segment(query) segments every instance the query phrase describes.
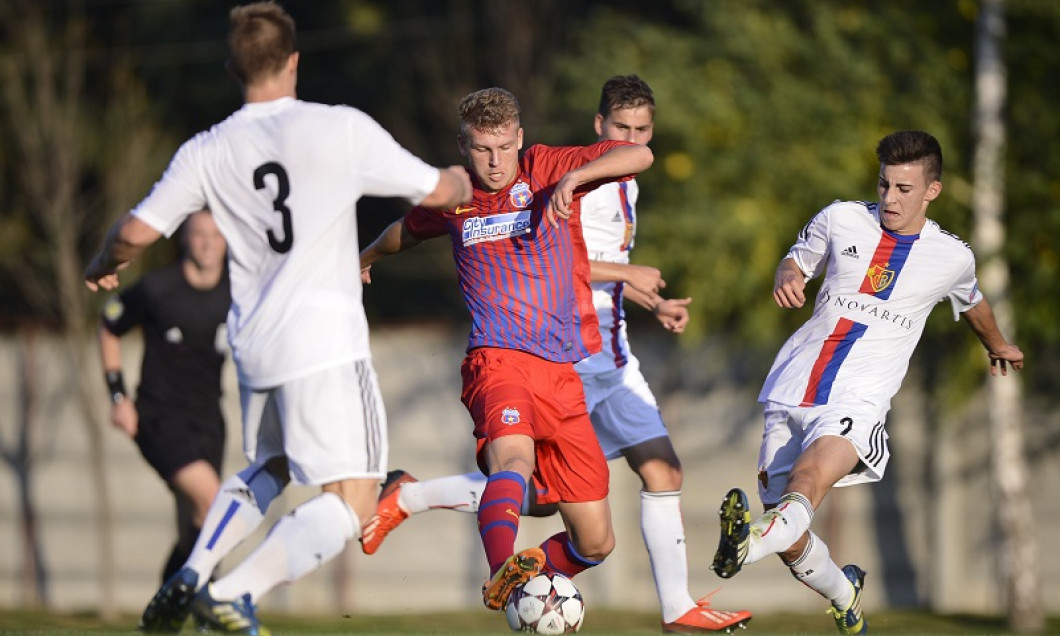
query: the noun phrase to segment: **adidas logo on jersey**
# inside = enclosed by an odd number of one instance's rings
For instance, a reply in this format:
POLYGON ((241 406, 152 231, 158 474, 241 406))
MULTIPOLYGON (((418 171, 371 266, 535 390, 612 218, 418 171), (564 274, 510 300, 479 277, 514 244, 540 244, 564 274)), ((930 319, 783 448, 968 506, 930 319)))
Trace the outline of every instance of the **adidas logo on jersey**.
POLYGON ((851 257, 855 259, 860 259, 856 247, 852 245, 841 252, 841 255, 851 257))

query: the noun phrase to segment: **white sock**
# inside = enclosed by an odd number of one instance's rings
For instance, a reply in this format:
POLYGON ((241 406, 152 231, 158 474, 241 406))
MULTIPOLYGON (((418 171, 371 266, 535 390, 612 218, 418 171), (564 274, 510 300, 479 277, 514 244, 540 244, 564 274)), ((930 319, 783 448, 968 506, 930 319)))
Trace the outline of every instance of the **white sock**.
POLYGON ((235 475, 225 480, 208 512, 198 538, 185 565, 198 573, 198 587, 205 585, 219 562, 226 556, 259 526, 264 517, 259 509, 247 484, 239 476, 235 475))
POLYGON ((281 583, 290 583, 317 569, 340 553, 348 542, 359 535, 360 523, 355 513, 338 494, 325 492, 297 507, 278 521, 264 540, 240 565, 211 585, 214 598, 228 600, 235 599, 249 592, 252 603, 281 583))
POLYGON ((841 609, 847 608, 853 600, 854 589, 838 565, 831 560, 827 545, 811 531, 806 549, 796 561, 787 565, 795 578, 831 601, 833 605, 841 609))
POLYGON ((680 505, 680 491, 654 493, 641 491, 641 528, 644 541, 649 555, 664 622, 672 622, 697 605, 688 591, 688 572, 686 542, 680 505))
POLYGON ((813 515, 813 509, 808 499, 800 493, 789 493, 782 496, 776 507, 766 513, 752 524, 750 544, 745 564, 753 563, 770 554, 778 553, 788 549, 809 529, 813 515))
POLYGON ((480 499, 487 482, 486 476, 479 472, 470 473, 402 484, 398 497, 398 505, 408 513, 413 514, 436 508, 441 508, 474 513, 478 511, 480 499))

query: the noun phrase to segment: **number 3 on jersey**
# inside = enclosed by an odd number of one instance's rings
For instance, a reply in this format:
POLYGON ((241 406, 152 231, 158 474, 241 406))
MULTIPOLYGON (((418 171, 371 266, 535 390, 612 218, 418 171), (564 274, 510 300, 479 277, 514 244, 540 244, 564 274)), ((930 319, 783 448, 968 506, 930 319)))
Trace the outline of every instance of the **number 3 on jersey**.
POLYGON ((267 230, 267 236, 270 247, 275 251, 282 254, 287 252, 291 249, 293 242, 293 234, 291 210, 284 204, 290 192, 289 180, 285 169, 278 162, 268 162, 255 169, 253 176, 254 187, 259 190, 265 188, 265 176, 270 174, 275 176, 277 189, 276 197, 273 201, 273 209, 281 215, 283 234, 278 238, 272 229, 267 230))

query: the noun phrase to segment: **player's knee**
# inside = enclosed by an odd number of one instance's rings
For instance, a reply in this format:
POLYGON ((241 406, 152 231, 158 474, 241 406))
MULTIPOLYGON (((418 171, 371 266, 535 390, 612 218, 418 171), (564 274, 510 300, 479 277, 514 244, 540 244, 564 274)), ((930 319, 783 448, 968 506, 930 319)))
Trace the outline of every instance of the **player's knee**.
POLYGON ((628 464, 638 475, 641 479, 644 490, 648 492, 666 492, 679 491, 682 485, 683 475, 681 463, 668 437, 662 437, 622 450, 628 464))
POLYGON ((578 554, 587 560, 599 563, 608 557, 614 549, 616 544, 615 538, 613 533, 609 533, 588 540, 580 538, 574 547, 578 554))
POLYGON ((683 482, 683 474, 679 464, 675 466, 664 462, 654 462, 644 465, 639 473, 642 481, 643 489, 647 492, 657 493, 668 492, 676 492, 681 490, 683 482))

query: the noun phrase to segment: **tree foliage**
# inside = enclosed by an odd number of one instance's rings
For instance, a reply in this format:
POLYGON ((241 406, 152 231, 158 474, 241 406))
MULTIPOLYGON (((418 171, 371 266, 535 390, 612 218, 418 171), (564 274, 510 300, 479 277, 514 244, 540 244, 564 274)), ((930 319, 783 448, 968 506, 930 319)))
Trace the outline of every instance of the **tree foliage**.
MULTIPOLYGON (((945 190, 930 212, 947 229, 967 239, 971 228, 970 199, 972 60, 976 2, 866 3, 859 0, 715 0, 490 2, 486 0, 332 0, 287 5, 299 24, 302 69, 299 94, 306 99, 354 104, 380 120, 406 146, 434 163, 460 162, 454 142, 456 102, 468 91, 490 85, 506 86, 522 100, 528 142, 581 143, 593 140, 591 123, 601 82, 613 74, 636 72, 649 81, 657 95, 656 166, 642 177, 640 236, 633 260, 662 268, 671 294, 694 296, 691 332, 685 343, 718 334, 753 347, 775 347, 806 315, 775 310, 770 297, 773 269, 805 221, 834 199, 875 199, 875 141, 899 128, 923 128, 938 136, 946 152, 945 190)), ((129 144, 92 123, 124 120, 130 94, 143 113, 166 123, 154 145, 162 154, 239 106, 239 88, 223 73, 225 15, 215 2, 95 2, 87 5, 93 39, 89 68, 101 77, 128 61, 127 83, 86 83, 86 147, 101 167, 121 160, 129 144)), ((1053 236, 1060 230, 1060 153, 1052 152, 1060 122, 1053 106, 1058 100, 1060 5, 1011 0, 1006 54, 1011 72, 1007 166, 1008 244, 1019 330, 1027 349, 1060 348, 1060 334, 1051 326, 1060 302, 1052 293, 1060 261, 1053 236)), ((394 293, 367 292, 371 320, 465 318, 445 245, 435 241, 378 269, 378 286, 394 293)), ((970 336, 940 311, 934 314, 927 331, 942 351, 960 351, 928 361, 939 377, 978 374, 982 360, 969 366, 970 336)), ((81 187, 122 186, 125 202, 144 195, 161 168, 156 161, 141 169, 114 167, 107 179, 90 179, 81 187)), ((398 202, 364 201, 361 216, 363 240, 368 240, 406 209, 398 202)), ((4 247, 28 245, 41 238, 24 214, 17 223, 4 217, 4 247)), ((7 209, 18 209, 17 161, 5 150, 0 177, 7 209)), ((22 253, 34 258, 32 250, 3 250, 8 267, 22 253)), ((90 211, 108 219, 121 208, 90 211)))
MULTIPOLYGON (((890 130, 915 127, 933 131, 946 148, 965 148, 967 132, 944 112, 967 111, 969 95, 967 57, 950 54, 946 39, 968 38, 969 20, 959 15, 908 19, 895 6, 854 3, 717 1, 681 3, 686 15, 682 25, 633 22, 619 11, 601 7, 592 18, 592 35, 562 67, 567 83, 584 87, 565 94, 589 104, 603 78, 617 72, 637 72, 653 84, 658 104, 655 142, 657 166, 643 177, 641 229, 635 260, 660 265, 675 288, 696 298, 693 329, 729 333, 749 342, 774 341, 804 317, 770 310, 773 271, 800 227, 818 210, 835 199, 874 199, 876 169, 873 151, 876 141, 890 130), (900 20, 908 26, 905 38, 895 39, 893 25, 900 20), (946 33, 937 25, 956 22, 946 33)), ((952 152, 948 179, 966 181, 958 152, 952 152)), ((939 216, 952 217, 954 202, 933 209, 939 216)))

